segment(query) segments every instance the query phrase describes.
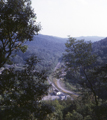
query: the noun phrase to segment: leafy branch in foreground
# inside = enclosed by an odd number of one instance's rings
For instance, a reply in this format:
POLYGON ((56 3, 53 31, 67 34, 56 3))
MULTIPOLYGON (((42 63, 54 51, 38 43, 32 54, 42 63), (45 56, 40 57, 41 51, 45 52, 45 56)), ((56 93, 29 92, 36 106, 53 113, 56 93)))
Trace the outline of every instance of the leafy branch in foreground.
POLYGON ((90 91, 94 94, 96 105, 98 105, 97 93, 96 93, 95 89, 96 89, 93 83, 92 79, 90 79, 90 73, 92 73, 92 72, 94 68, 95 67, 93 67, 96 60, 96 56, 92 53, 92 45, 90 41, 88 42, 83 41, 85 40, 77 40, 73 38, 69 38, 68 42, 65 44, 67 49, 66 48, 66 53, 64 54, 64 58, 68 71, 72 77, 73 78, 75 78, 81 86, 85 88, 85 90, 90 91))
POLYGON ((3 120, 22 119, 26 120, 27 119, 40 118, 41 116, 44 117, 48 114, 52 112, 50 108, 50 112, 48 109, 49 105, 45 107, 45 111, 43 111, 42 106, 44 109, 44 105, 42 105, 40 101, 41 101, 42 97, 47 94, 47 92, 49 87, 50 86, 45 84, 46 78, 45 71, 43 71, 39 72, 35 71, 35 67, 33 66, 34 62, 37 63, 37 59, 36 62, 34 57, 31 57, 31 59, 27 60, 26 66, 21 70, 15 70, 14 68, 6 69, 4 70, 0 76, 0 104, 0 109, 3 120))
POLYGON ((37 25, 36 20, 36 13, 35 15, 34 11, 31 6, 31 1, 29 0, 3 0, 5 1, 0 1, 0 34, 0 67, 2 67, 8 59, 12 52, 20 48, 22 49, 23 43, 23 42, 27 41, 31 41, 34 35, 40 31, 40 25, 37 25))

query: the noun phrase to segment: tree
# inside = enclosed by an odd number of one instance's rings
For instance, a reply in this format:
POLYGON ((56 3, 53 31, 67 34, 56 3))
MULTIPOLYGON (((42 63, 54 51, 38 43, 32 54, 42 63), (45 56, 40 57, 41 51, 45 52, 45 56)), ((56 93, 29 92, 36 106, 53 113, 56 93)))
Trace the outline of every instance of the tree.
POLYGON ((31 6, 31 0, 2 0, 0 3, 0 36, 0 67, 2 67, 8 59, 10 55, 11 55, 14 50, 22 49, 23 43, 23 42, 28 40, 31 41, 34 35, 39 32, 40 28, 40 25, 37 25, 36 20, 36 13, 35 15, 34 11, 31 6))
MULTIPOLYGON (((96 55, 93 54, 91 42, 86 42, 83 40, 77 40, 73 38, 69 38, 68 42, 65 44, 67 49, 66 48, 66 52, 64 55, 64 59, 67 67, 67 71, 69 72, 71 76, 77 80, 79 85, 84 89, 82 89, 85 93, 82 98, 86 98, 85 99, 89 96, 94 96, 94 101, 95 107, 93 107, 93 112, 96 113, 96 118, 94 117, 96 119, 100 120, 105 119, 107 118, 107 114, 106 116, 107 110, 105 106, 107 106, 107 71, 107 67, 106 62, 104 66, 100 66, 96 65, 96 61, 97 59, 96 55)), ((90 119, 88 117, 84 119, 90 119)))
POLYGON ((45 94, 47 94, 49 86, 44 83, 46 80, 46 72, 42 71, 41 72, 35 71, 35 68, 34 63, 38 63, 37 58, 31 57, 31 59, 28 59, 26 62, 26 66, 21 70, 15 70, 14 68, 6 69, 4 70, 0 76, 0 92, 1 96, 0 101, 0 109, 3 120, 24 119, 24 120, 28 119, 39 118, 44 115, 44 117, 51 112, 51 108, 49 112, 48 107, 48 106, 43 107, 40 101, 45 94), (45 111, 43 112, 42 108, 45 108, 45 111))
POLYGON ((49 86, 45 84, 46 78, 47 78, 46 73, 47 72, 42 71, 40 72, 34 68, 37 65, 38 61, 37 57, 32 57, 28 59, 25 63, 25 67, 24 65, 20 70, 16 70, 14 67, 6 68, 4 67, 4 65, 12 54, 16 51, 21 49, 24 53, 26 48, 27 47, 22 44, 26 41, 30 41, 33 39, 33 35, 34 35, 39 32, 40 28, 40 26, 36 25, 36 15, 33 10, 31 6, 31 1, 29 0, 4 0, 0 1, 0 70, 2 66, 3 67, 5 68, 1 71, 0 78, 0 120, 2 115, 2 120, 12 120, 21 119, 25 120, 30 119, 40 119, 44 117, 52 111, 50 107, 41 103, 41 100, 44 95, 47 94, 49 86))
POLYGON ((98 101, 96 91, 95 84, 92 78, 94 76, 90 76, 93 71, 94 68, 93 67, 96 60, 96 56, 94 54, 93 56, 92 50, 92 46, 90 41, 88 42, 83 41, 85 40, 77 40, 73 38, 69 38, 69 39, 66 44, 65 43, 67 50, 66 48, 66 53, 64 54, 64 58, 66 65, 68 69, 71 73, 71 75, 72 77, 77 79, 79 84, 83 87, 85 87, 85 91, 87 87, 88 89, 86 90, 90 92, 90 89, 93 94, 94 94, 95 100, 96 105, 98 106, 98 101))
POLYGON ((83 120, 83 116, 74 110, 72 114, 69 112, 67 114, 65 118, 65 120, 72 120, 70 119, 75 120, 83 120))

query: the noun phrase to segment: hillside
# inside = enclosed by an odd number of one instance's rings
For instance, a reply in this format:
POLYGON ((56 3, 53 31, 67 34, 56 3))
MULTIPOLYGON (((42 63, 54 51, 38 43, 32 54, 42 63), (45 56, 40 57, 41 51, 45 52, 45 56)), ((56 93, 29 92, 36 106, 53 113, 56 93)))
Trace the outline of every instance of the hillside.
POLYGON ((94 36, 80 36, 82 37, 77 37, 75 38, 79 40, 80 39, 84 39, 86 41, 91 41, 92 43, 98 41, 102 39, 104 39, 104 37, 94 36))
POLYGON ((98 62, 100 62, 100 64, 105 64, 103 63, 107 62, 107 38, 103 39, 99 41, 93 43, 93 50, 99 57, 98 58, 98 62))
MULTIPOLYGON (((69 38, 64 38, 56 37, 52 36, 44 35, 39 34, 39 35, 34 36, 33 41, 30 41, 29 43, 29 41, 24 44, 28 46, 28 47, 27 51, 24 53, 23 53, 20 51, 19 51, 17 56, 13 59, 15 63, 18 63, 23 64, 25 59, 29 57, 30 55, 35 54, 40 60, 41 58, 41 63, 38 64, 38 68, 41 69, 51 68, 51 69, 55 67, 59 59, 61 58, 63 52, 64 54, 65 50, 65 44, 68 39, 69 38)), ((78 39, 82 39, 84 38, 86 40, 92 39, 92 41, 94 41, 93 39, 97 40, 101 38, 99 37, 78 37, 78 39)))
MULTIPOLYGON (((56 75, 56 76, 59 80, 59 77, 61 82, 62 79, 62 83, 60 82, 61 84, 68 89, 69 88, 71 90, 75 90, 75 87, 73 87, 77 84, 78 84, 79 81, 77 80, 73 77, 72 76, 71 72, 72 74, 72 72, 68 70, 69 71, 63 71, 66 69, 65 65, 66 64, 62 62, 60 63, 59 61, 59 65, 57 70, 55 71, 54 76, 56 75)), ((97 41, 93 43, 92 44, 93 51, 91 52, 95 53, 96 56, 97 54, 97 59, 95 63, 94 65, 93 63, 93 67, 104 66, 106 63, 107 65, 107 38, 103 39, 99 41, 97 41)), ((71 55, 70 57, 67 59, 70 59, 71 55)))
POLYGON ((33 41, 27 42, 24 44, 28 46, 28 48, 26 52, 24 53, 23 53, 20 51, 19 51, 17 56, 14 58, 14 62, 19 63, 23 63, 25 59, 29 57, 29 56, 33 54, 34 56, 34 54, 40 59, 41 59, 40 65, 39 63, 38 65, 39 69, 52 68, 50 69, 54 68, 58 61, 62 55, 62 54, 65 50, 65 43, 67 39, 56 37, 44 35, 36 35, 35 37, 34 35, 33 41))

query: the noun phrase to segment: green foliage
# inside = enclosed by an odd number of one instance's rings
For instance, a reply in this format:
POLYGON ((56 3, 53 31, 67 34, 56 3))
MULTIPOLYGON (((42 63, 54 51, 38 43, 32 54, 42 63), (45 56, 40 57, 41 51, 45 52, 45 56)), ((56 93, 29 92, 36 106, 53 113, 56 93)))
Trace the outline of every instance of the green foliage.
POLYGON ((94 94, 95 98, 96 104, 97 106, 98 104, 97 96, 95 91, 95 87, 91 78, 90 77, 90 73, 93 69, 93 64, 96 60, 96 56, 92 54, 92 49, 91 42, 86 42, 83 40, 77 40, 73 38, 69 38, 68 42, 65 44, 67 48, 66 51, 67 53, 64 54, 64 59, 67 67, 71 73, 71 77, 72 76, 76 79, 78 80, 79 84, 81 84, 82 87, 88 88, 87 91, 88 91, 92 90, 90 91, 94 94))
POLYGON ((48 115, 48 119, 46 117, 46 120, 49 120, 49 119, 54 120, 61 120, 59 119, 66 120, 107 120, 107 83, 106 85, 107 79, 107 65, 103 63, 105 65, 101 67, 101 63, 99 67, 98 60, 94 54, 93 55, 92 47, 90 42, 86 42, 82 40, 80 41, 70 38, 70 39, 66 45, 67 47, 67 51, 65 55, 65 59, 67 68, 68 68, 67 75, 69 75, 69 80, 74 83, 77 84, 77 83, 81 86, 79 90, 81 90, 81 94, 78 98, 73 101, 69 100, 63 101, 54 100, 56 101, 47 101, 48 104, 53 106, 55 107, 55 111, 52 113, 48 115), (97 63, 96 61, 97 59, 97 63))
POLYGON ((23 64, 25 60, 26 59, 32 54, 34 55, 35 54, 37 55, 40 60, 41 58, 41 62, 37 65, 37 68, 40 70, 45 69, 49 69, 49 71, 52 71, 55 67, 61 57, 63 52, 64 52, 65 47, 64 44, 66 40, 65 38, 63 41, 63 39, 50 36, 43 35, 39 34, 41 35, 37 35, 33 37, 33 41, 27 41, 25 45, 29 46, 28 47, 27 51, 24 53, 23 53, 20 51, 17 52, 17 58, 20 58, 18 59, 13 59, 12 57, 13 62, 17 62, 17 64, 19 60, 20 61, 19 63, 23 64))
POLYGON ((107 38, 106 38, 104 39, 103 39, 97 42, 93 43, 93 52, 97 54, 98 55, 97 64, 97 65, 101 66, 105 64, 107 61, 107 38))
POLYGON ((21 46, 19 47, 22 52, 25 53, 28 47, 25 45, 23 46, 21 46))
MULTIPOLYGON (((81 100, 78 106, 76 111, 84 117, 85 117, 85 119, 96 119, 101 120, 103 117, 103 115, 105 120, 106 116, 106 115, 102 113, 101 114, 100 106, 101 106, 106 103, 104 102, 106 99, 107 98, 106 83, 107 69, 106 71, 107 66, 106 64, 103 66, 97 66, 100 64, 97 64, 98 60, 94 54, 92 50, 92 46, 90 42, 86 42, 83 40, 77 40, 73 38, 69 38, 68 42, 66 44, 66 52, 64 55, 65 65, 66 63, 67 68, 67 72, 66 76, 70 77, 69 78, 69 80, 73 80, 71 82, 78 84, 77 83, 82 87, 80 87, 81 89, 82 94, 87 93, 86 96, 82 97, 82 100, 81 100), (91 94, 93 95, 93 103, 95 104, 90 103, 90 104, 86 102, 83 103, 84 100, 88 100, 85 98, 92 95, 91 94), (91 112, 93 111, 95 116, 96 117, 92 118, 93 116, 94 115, 90 116, 86 116, 93 113, 91 112), (102 102, 100 101, 102 98, 102 102), (81 107, 81 105, 80 103, 82 103, 82 105, 81 107), (83 105, 85 103, 87 104, 83 105)), ((68 118, 70 115, 70 117, 73 115, 69 114, 71 115, 68 114, 68 118)), ((71 119, 76 119, 75 117, 71 119)), ((74 115, 77 113, 73 112, 75 113, 74 115)), ((104 51, 104 46, 103 49, 104 51)), ((82 120, 82 117, 81 118, 82 120)))
MULTIPOLYGON (((63 115, 62 111, 64 107, 64 106, 60 104, 60 101, 56 100, 52 101, 46 101, 43 103, 47 103, 52 106, 53 106, 55 110, 54 111, 54 112, 47 117, 50 118, 51 116, 51 120, 55 120, 53 119, 58 120, 63 120, 63 115)), ((47 120, 47 118, 45 119, 47 120)))
POLYGON ((40 30, 36 24, 34 23, 36 23, 35 18, 36 20, 36 15, 31 7, 31 1, 29 0, 25 1, 27 0, 6 0, 0 2, 0 21, 0 58, 1 56, 0 63, 0 67, 2 67, 8 59, 10 55, 11 55, 13 51, 19 49, 20 46, 22 49, 22 43, 26 40, 32 41, 33 35, 39 31, 40 30))
MULTIPOLYGON (((78 97, 78 99, 77 99, 74 101, 73 101, 69 99, 61 101, 62 100, 57 101, 59 100, 51 101, 45 101, 45 103, 47 103, 55 108, 55 111, 52 113, 47 116, 49 117, 46 117, 46 120, 49 120, 50 117, 51 120, 55 120, 53 119, 58 120, 98 120, 96 114, 94 101, 94 97, 91 95, 85 94, 82 96, 78 97)), ((103 114, 102 116, 104 117, 103 114)))
POLYGON ((68 114, 66 116, 65 120, 83 120, 83 116, 82 115, 78 113, 74 110, 72 114, 68 112, 68 114))
POLYGON ((92 54, 92 46, 91 42, 86 42, 83 40, 77 40, 73 38, 69 38, 69 39, 65 45, 66 45, 66 52, 68 52, 64 55, 65 61, 65 62, 69 62, 67 64, 69 65, 66 65, 70 67, 68 68, 73 67, 74 67, 75 70, 76 68, 81 66, 83 67, 87 67, 91 65, 95 60, 95 56, 93 55, 92 54))
POLYGON ((27 46, 23 44, 26 41, 32 41, 33 39, 33 35, 38 34, 38 33, 40 29, 40 24, 39 27, 36 23, 36 15, 33 10, 31 6, 31 0, 3 0, 1 1, 0 2, 0 73, 1 71, 0 78, 0 119, 5 120, 20 120, 18 119, 25 120, 32 120, 36 119, 40 120, 45 118, 48 114, 52 112, 51 106, 44 104, 41 103, 41 100, 44 95, 48 92, 49 85, 45 84, 46 78, 47 78, 45 70, 40 72, 35 68, 38 62, 37 57, 31 57, 30 59, 28 58, 24 65, 21 69, 15 69, 12 65, 7 68, 5 66, 6 61, 7 63, 12 64, 10 60, 10 55, 12 60, 15 54, 18 60, 19 56, 17 55, 17 51, 21 50, 22 52, 26 52, 27 46), (1 70, 2 66, 5 69, 1 70))
POLYGON ((1 103, 0 108, 1 113, 2 117, 3 120, 22 119, 24 120, 29 119, 33 119, 33 117, 38 118, 40 118, 41 115, 45 117, 49 110, 49 113, 52 111, 47 109, 51 109, 47 106, 42 104, 41 105, 40 101, 44 95, 45 94, 47 94, 47 91, 49 87, 50 86, 43 83, 46 81, 46 76, 44 71, 40 72, 34 71, 35 69, 36 68, 32 65, 38 61, 36 59, 32 57, 31 59, 27 60, 26 64, 28 65, 22 70, 16 70, 13 68, 3 70, 1 75, 0 76, 0 91, 1 95, 0 102, 1 103), (44 110, 45 108, 45 112, 44 110))
POLYGON ((65 120, 71 120, 72 116, 72 115, 69 111, 66 115, 65 120))

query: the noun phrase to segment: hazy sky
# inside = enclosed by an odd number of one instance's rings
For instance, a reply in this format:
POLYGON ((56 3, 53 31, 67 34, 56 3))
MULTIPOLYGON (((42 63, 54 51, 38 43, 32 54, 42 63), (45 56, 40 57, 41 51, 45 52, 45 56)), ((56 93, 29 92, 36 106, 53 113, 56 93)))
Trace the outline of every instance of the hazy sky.
POLYGON ((71 37, 86 36, 102 36, 106 37, 107 35, 107 0, 32 0, 32 7, 34 8, 35 12, 37 15, 37 21, 40 22, 41 22, 42 27, 41 34, 50 35, 61 37, 67 37, 69 34, 71 37))

